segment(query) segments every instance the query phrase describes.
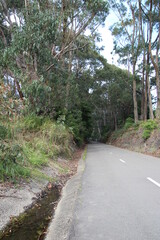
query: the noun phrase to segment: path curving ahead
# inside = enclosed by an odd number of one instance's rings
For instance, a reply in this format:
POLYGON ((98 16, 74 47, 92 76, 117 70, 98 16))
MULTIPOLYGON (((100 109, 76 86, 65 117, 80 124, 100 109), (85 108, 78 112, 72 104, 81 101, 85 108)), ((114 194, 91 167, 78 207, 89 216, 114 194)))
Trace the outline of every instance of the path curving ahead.
POLYGON ((160 159, 141 154, 102 144, 89 144, 86 159, 86 167, 82 179, 82 183, 78 197, 71 230, 69 240, 151 240, 160 240, 160 159))

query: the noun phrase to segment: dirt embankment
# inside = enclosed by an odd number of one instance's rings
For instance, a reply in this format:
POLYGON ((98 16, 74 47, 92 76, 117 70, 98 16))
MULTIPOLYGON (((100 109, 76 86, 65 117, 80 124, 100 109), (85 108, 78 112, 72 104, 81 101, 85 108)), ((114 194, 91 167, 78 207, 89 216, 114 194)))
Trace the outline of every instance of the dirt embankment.
POLYGON ((137 130, 133 127, 132 127, 127 130, 122 130, 124 129, 119 130, 111 135, 107 142, 107 144, 111 144, 118 147, 128 149, 133 151, 140 152, 146 154, 152 155, 153 156, 160 157, 160 129, 159 127, 151 131, 150 135, 151 136, 146 139, 144 139, 144 129, 141 127, 140 126, 137 130))

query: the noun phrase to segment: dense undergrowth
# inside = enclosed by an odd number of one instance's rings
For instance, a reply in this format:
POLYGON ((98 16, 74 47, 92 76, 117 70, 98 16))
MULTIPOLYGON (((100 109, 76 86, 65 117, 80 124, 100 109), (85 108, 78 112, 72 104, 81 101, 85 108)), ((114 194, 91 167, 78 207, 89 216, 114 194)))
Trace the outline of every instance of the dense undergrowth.
POLYGON ((60 156, 66 158, 70 158, 73 152, 74 147, 72 134, 69 131, 64 124, 51 121, 49 118, 45 118, 34 115, 29 115, 31 116, 22 117, 13 121, 5 122, 7 121, 1 121, 0 126, 0 181, 16 181, 25 178, 42 175, 42 174, 39 170, 45 166, 47 166, 51 161, 55 161, 60 156))

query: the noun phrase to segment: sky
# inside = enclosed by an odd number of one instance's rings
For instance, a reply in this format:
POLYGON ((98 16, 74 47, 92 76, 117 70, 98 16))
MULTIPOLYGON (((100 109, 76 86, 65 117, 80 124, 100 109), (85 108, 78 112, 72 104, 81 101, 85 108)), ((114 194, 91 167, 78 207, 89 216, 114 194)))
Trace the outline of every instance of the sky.
POLYGON ((106 19, 104 27, 100 26, 98 29, 98 31, 100 34, 102 38, 102 41, 99 43, 96 44, 99 46, 104 46, 104 50, 100 53, 106 58, 108 63, 113 64, 119 66, 119 65, 117 61, 118 59, 118 55, 112 55, 111 53, 113 50, 113 37, 110 30, 109 29, 111 25, 116 22, 116 17, 114 13, 112 11, 106 19))

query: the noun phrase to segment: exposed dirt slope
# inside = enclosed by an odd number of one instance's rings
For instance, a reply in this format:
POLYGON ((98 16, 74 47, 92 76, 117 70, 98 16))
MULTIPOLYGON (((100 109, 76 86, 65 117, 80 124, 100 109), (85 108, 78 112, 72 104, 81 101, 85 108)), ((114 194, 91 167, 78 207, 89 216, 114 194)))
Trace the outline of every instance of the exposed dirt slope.
POLYGON ((119 147, 124 148, 135 151, 151 155, 158 157, 160 157, 160 133, 159 123, 157 124, 157 128, 152 130, 150 133, 150 138, 149 136, 146 140, 144 137, 144 129, 141 123, 138 127, 132 127, 127 130, 122 129, 115 132, 111 135, 107 142, 107 144, 111 144, 116 146, 119 147))

